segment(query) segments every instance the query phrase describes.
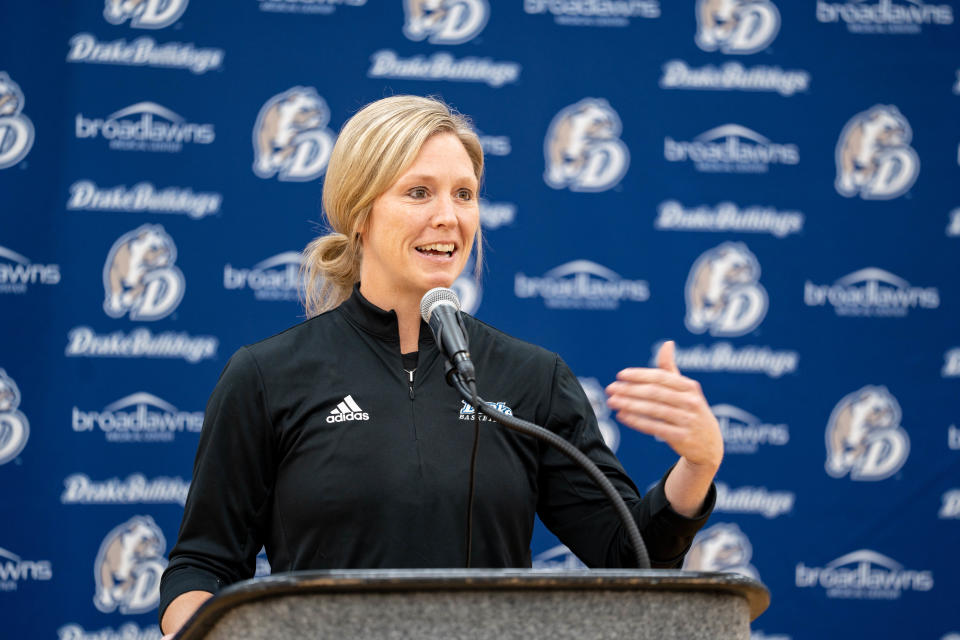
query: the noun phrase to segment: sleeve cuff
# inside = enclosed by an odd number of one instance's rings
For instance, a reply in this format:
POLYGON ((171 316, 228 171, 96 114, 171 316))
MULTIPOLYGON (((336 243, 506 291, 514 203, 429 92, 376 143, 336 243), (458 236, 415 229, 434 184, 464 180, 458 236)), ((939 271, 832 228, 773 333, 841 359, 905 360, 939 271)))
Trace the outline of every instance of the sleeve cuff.
POLYGON ((191 567, 165 574, 161 583, 161 593, 158 614, 158 620, 162 621, 166 609, 175 598, 190 591, 205 591, 216 595, 223 583, 214 575, 191 567))
POLYGON ((646 495, 645 499, 649 501, 651 516, 666 523, 669 527, 679 535, 694 535, 706 522, 715 506, 716 498, 716 486, 712 483, 699 511, 695 516, 687 517, 675 511, 670 504, 665 493, 665 481, 673 467, 671 467, 660 480, 646 495))

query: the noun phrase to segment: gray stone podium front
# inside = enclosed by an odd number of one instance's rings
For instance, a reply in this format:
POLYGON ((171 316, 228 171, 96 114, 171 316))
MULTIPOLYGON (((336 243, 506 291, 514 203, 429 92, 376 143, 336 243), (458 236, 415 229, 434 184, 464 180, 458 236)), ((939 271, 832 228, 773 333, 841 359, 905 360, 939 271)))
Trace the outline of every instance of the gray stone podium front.
POLYGON ((337 639, 512 640, 665 639, 704 640, 749 639, 749 623, 769 605, 769 593, 761 583, 740 575, 666 570, 606 570, 572 571, 455 569, 451 570, 358 570, 291 573, 248 581, 231 586, 206 603, 177 635, 177 640, 272 640, 337 639))

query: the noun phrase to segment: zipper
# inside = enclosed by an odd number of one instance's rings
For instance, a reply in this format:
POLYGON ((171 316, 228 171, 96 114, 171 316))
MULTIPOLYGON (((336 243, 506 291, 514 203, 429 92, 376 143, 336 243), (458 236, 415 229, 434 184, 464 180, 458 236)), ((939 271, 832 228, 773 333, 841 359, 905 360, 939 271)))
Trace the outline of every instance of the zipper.
POLYGON ((409 394, 410 400, 415 400, 414 385, 414 376, 415 370, 404 370, 408 373, 409 387, 409 394))

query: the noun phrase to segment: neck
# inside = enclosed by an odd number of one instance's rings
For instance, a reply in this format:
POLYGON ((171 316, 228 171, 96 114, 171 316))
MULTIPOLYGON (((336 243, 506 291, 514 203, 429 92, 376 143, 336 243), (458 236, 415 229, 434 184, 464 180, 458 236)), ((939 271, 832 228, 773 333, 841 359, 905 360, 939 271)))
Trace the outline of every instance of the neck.
POLYGON ((417 300, 411 309, 404 310, 399 305, 393 309, 397 313, 401 353, 408 353, 418 351, 421 317, 419 307, 419 300, 417 300))
POLYGON ((409 296, 402 296, 398 298, 393 292, 386 292, 378 290, 375 286, 366 286, 366 281, 361 281, 360 292, 368 301, 384 310, 393 310, 397 316, 401 353, 410 353, 418 350, 421 317, 420 312, 420 298, 413 299, 409 296))

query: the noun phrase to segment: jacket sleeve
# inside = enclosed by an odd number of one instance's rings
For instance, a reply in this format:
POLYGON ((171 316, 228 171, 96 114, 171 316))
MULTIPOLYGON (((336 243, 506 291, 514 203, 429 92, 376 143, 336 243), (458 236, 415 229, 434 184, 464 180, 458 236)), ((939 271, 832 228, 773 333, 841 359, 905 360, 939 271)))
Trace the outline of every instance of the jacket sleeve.
MULTIPOLYGON (((691 519, 674 511, 666 498, 664 485, 669 469, 656 485, 642 497, 616 457, 603 442, 592 407, 577 379, 558 356, 553 380, 547 428, 570 441, 596 464, 617 490, 632 513, 648 551, 653 568, 672 568, 681 566, 695 534, 706 522, 714 506, 716 494, 714 485, 710 489, 701 512, 691 519)), ((637 567, 635 555, 619 517, 603 492, 578 465, 561 453, 542 444, 539 477, 538 514, 545 525, 588 566, 608 568, 637 567)))
POLYGON ((208 402, 194 466, 193 476, 176 545, 170 552, 170 560, 161 580, 159 613, 161 620, 166 608, 178 595, 194 589, 216 593, 221 587, 254 576, 256 556, 262 545, 275 475, 275 442, 273 429, 268 418, 266 393, 256 361, 245 346, 235 353, 226 366, 208 402))

